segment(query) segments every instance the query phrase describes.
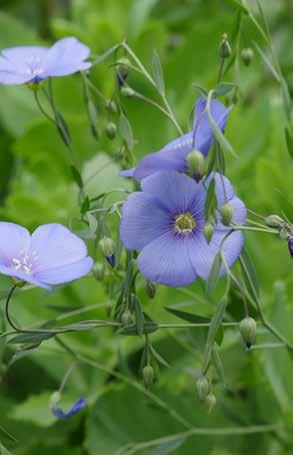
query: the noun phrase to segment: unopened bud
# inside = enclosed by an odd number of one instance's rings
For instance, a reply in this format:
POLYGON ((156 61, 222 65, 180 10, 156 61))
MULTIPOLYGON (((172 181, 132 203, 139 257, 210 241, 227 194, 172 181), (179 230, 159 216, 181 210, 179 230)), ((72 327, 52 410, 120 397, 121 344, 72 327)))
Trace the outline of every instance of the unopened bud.
POLYGON ((207 243, 211 243, 210 242, 213 236, 214 230, 213 224, 211 223, 206 223, 204 227, 204 235, 207 242, 207 243))
POLYGON ((130 67, 131 65, 130 61, 126 58, 122 58, 118 60, 117 65, 117 81, 120 88, 123 87, 128 76, 130 67))
POLYGON ((99 246, 103 255, 107 258, 107 257, 111 257, 114 253, 115 245, 114 241, 111 238, 107 237, 103 237, 99 242, 99 246))
POLYGON ((109 264, 113 269, 115 265, 115 257, 113 253, 111 256, 106 256, 106 259, 109 264))
POLYGON ((277 215, 276 215, 272 214, 274 215, 270 215, 266 217, 265 218, 265 223, 268 227, 275 228, 280 228, 284 223, 284 221, 277 215))
POLYGON ((204 403, 207 408, 209 415, 215 407, 217 402, 216 398, 214 394, 210 392, 206 397, 204 403))
POLYGON ((288 246, 289 252, 292 258, 293 258, 293 236, 290 236, 288 240, 288 246))
POLYGON ((241 56, 243 63, 247 66, 249 66, 254 56, 254 53, 252 49, 250 48, 243 48, 241 52, 241 56))
POLYGON ((108 301, 105 306, 106 313, 108 317, 110 317, 113 307, 113 303, 110 301, 108 301))
POLYGON ((226 226, 229 226, 231 222, 233 214, 233 209, 231 205, 232 204, 226 203, 220 208, 221 218, 222 223, 226 226))
POLYGON ((230 45, 228 41, 228 37, 226 33, 225 32, 222 36, 222 41, 221 41, 219 50, 220 52, 220 57, 223 59, 229 58, 232 52, 230 45))
POLYGON ((111 122, 109 122, 106 126, 106 127, 105 131, 108 138, 112 140, 115 138, 117 130, 117 127, 115 123, 111 122))
POLYGON ((240 323, 240 332, 243 340, 247 348, 251 347, 256 335, 256 333, 257 327, 256 322, 253 318, 249 317, 245 317, 240 323))
POLYGON ((116 102, 113 100, 108 100, 106 106, 107 110, 112 113, 117 113, 118 110, 116 102))
POLYGON ((93 270, 94 277, 99 281, 103 281, 105 273, 104 267, 102 263, 98 262, 97 261, 94 265, 93 270))
POLYGON ((196 384, 197 394, 200 401, 204 401, 209 393, 209 384, 205 376, 203 376, 199 378, 196 384))
POLYGON ((192 177, 196 176, 200 178, 204 175, 205 171, 205 159, 203 155, 200 151, 195 150, 191 152, 187 155, 187 157, 188 169, 189 173, 192 177))
POLYGON ((156 287, 155 283, 151 282, 152 281, 147 280, 145 289, 148 296, 152 299, 155 297, 156 291, 156 287))
POLYGON ((61 398, 61 396, 59 392, 60 391, 56 391, 52 393, 50 397, 50 404, 51 406, 59 402, 61 398))
POLYGON ((125 310, 121 317, 121 321, 123 326, 127 326, 131 324, 132 324, 133 321, 131 313, 129 310, 125 310))
POLYGON ((128 97, 129 98, 134 96, 135 92, 131 87, 122 87, 121 89, 121 93, 124 97, 128 97))
POLYGON ((282 240, 286 240, 287 242, 290 237, 290 233, 289 235, 287 228, 284 226, 282 226, 279 231, 279 235, 281 239, 282 240))
POLYGON ((142 372, 144 384, 147 389, 153 384, 154 375, 154 371, 152 366, 151 365, 147 365, 143 368, 142 372))

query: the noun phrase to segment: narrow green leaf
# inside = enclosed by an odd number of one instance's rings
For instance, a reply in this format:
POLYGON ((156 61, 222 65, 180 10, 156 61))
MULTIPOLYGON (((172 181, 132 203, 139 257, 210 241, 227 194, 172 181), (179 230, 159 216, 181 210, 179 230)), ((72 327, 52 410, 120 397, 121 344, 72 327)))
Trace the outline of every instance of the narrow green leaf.
POLYGON ((73 165, 70 166, 70 167, 73 178, 77 185, 81 188, 83 188, 83 183, 81 175, 77 168, 73 165))
POLYGON ((68 148, 71 144, 71 138, 68 126, 63 116, 60 112, 56 111, 55 112, 55 119, 57 127, 58 130, 63 141, 68 148))
POLYGON ((47 340, 55 336, 56 334, 57 333, 39 332, 32 333, 34 332, 30 333, 21 333, 8 341, 8 343, 13 344, 36 344, 40 343, 45 340, 47 340))
POLYGON ((95 234, 97 230, 98 226, 98 222, 95 216, 88 212, 86 215, 89 223, 89 227, 92 234, 95 234))
POLYGON ((199 85, 194 83, 193 85, 192 83, 193 86, 199 93, 203 98, 207 98, 208 94, 208 91, 199 85))
POLYGON ((97 129, 98 119, 98 111, 96 106, 92 99, 88 99, 87 106, 88 114, 90 122, 91 129, 93 137, 97 140, 99 139, 99 134, 97 129))
POLYGON ((208 333, 207 341, 204 355, 203 366, 203 371, 206 371, 210 361, 212 350, 214 343, 216 334, 221 325, 226 308, 228 300, 226 296, 223 296, 220 300, 217 307, 212 319, 210 327, 208 333))
POLYGON ((165 455, 169 454, 174 453, 175 450, 182 446, 186 439, 185 437, 181 437, 175 440, 171 441, 164 442, 159 445, 155 448, 153 450, 149 451, 149 455, 165 455))
POLYGON ((86 196, 83 201, 80 209, 81 214, 83 215, 90 210, 90 201, 88 196, 86 196))
POLYGON ((224 96, 226 95, 232 90, 237 87, 237 84, 233 83, 229 83, 223 82, 219 84, 218 84, 214 92, 214 97, 224 96))
POLYGON ((220 269, 222 264, 221 254, 220 250, 216 255, 214 259, 210 273, 207 281, 206 290, 207 295, 210 295, 211 292, 215 287, 217 283, 219 276, 220 269))
MULTIPOLYGON (((137 336, 137 328, 136 324, 133 324, 122 328, 119 332, 120 333, 124 335, 133 336, 137 336)), ((157 324, 153 322, 144 322, 143 329, 143 334, 151 333, 155 332, 158 328, 158 324, 157 324)))
POLYGON ((132 150, 134 145, 134 139, 132 129, 130 124, 127 118, 124 114, 125 113, 121 112, 120 117, 119 125, 120 129, 120 132, 129 150, 132 150))
POLYGON ((293 159, 293 138, 289 130, 289 128, 285 128, 285 135, 286 141, 288 152, 291 158, 293 159))
POLYGON ((144 326, 144 317, 142 308, 140 303, 136 296, 133 294, 131 294, 131 302, 134 308, 136 325, 138 335, 142 335, 143 334, 144 326))
POLYGON ((268 57, 262 50, 258 45, 256 42, 253 42, 254 46, 257 51, 268 68, 276 80, 280 83, 281 81, 280 75, 278 73, 273 64, 268 57))
POLYGON ((0 455, 12 455, 12 454, 0 441, 0 455))
POLYGON ((164 309, 172 314, 173 314, 179 318, 189 322, 192 323, 199 323, 197 324, 206 323, 210 323, 210 319, 205 317, 186 312, 169 307, 165 307, 164 309))
POLYGON ((114 45, 113 47, 109 49, 99 56, 93 61, 92 66, 97 65, 104 61, 106 59, 116 51, 120 45, 119 43, 118 45, 114 45))
POLYGON ((247 287, 249 291, 252 296, 259 296, 259 285, 257 277, 255 268, 246 249, 244 249, 241 254, 239 258, 241 268, 243 277, 245 281, 247 287))
POLYGON ((162 365, 169 369, 170 365, 157 351, 156 351, 154 347, 150 344, 150 350, 155 359, 162 365))
POLYGON ((214 133, 216 139, 219 143, 223 149, 230 153, 234 158, 237 158, 237 155, 232 146, 219 128, 217 124, 214 120, 211 114, 210 107, 210 103, 214 92, 210 90, 208 97, 207 105, 206 108, 208 117, 214 133))
POLYGON ((217 208, 217 200, 215 192, 215 180, 213 177, 209 184, 207 191, 205 205, 205 219, 207 220, 211 217, 209 216, 214 216, 216 208, 217 208))
POLYGON ((215 368, 220 379, 224 386, 226 385, 224 370, 223 366, 218 350, 217 346, 214 342, 214 345, 212 349, 212 361, 215 368))
POLYGON ((165 88, 163 72, 161 63, 160 58, 156 50, 155 49, 153 53, 152 64, 153 75, 154 77, 155 83, 159 93, 163 96, 165 93, 165 88))
POLYGON ((247 8, 239 1, 237 0, 229 0, 230 3, 234 6, 241 12, 245 14, 249 13, 248 12, 247 8))

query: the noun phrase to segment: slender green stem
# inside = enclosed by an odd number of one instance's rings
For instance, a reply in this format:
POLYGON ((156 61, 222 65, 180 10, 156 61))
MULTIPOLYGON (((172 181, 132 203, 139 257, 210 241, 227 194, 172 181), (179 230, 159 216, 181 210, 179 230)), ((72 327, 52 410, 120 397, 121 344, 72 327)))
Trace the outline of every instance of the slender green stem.
MULTIPOLYGON (((163 323, 158 325, 158 327, 159 329, 164 328, 195 328, 206 327, 210 327, 211 323, 207 322, 208 323, 183 323, 175 324, 163 323)), ((234 327, 240 325, 236 322, 223 322, 221 325, 224 327, 234 327)))
POLYGON ((38 90, 33 90, 35 100, 38 107, 40 111, 44 116, 47 119, 55 125, 55 120, 46 112, 41 103, 38 94, 38 90))
POLYGON ((221 82, 224 70, 225 58, 221 58, 219 70, 217 80, 217 84, 219 84, 221 82))
POLYGON ((276 234, 280 233, 275 229, 264 228, 260 228, 252 226, 251 226, 233 225, 232 223, 232 228, 235 230, 241 230, 262 232, 276 234))
POLYGON ((133 95, 133 97, 134 97, 143 101, 159 110, 161 112, 172 121, 174 121, 173 120, 169 113, 161 106, 157 103, 151 99, 135 91, 133 95))

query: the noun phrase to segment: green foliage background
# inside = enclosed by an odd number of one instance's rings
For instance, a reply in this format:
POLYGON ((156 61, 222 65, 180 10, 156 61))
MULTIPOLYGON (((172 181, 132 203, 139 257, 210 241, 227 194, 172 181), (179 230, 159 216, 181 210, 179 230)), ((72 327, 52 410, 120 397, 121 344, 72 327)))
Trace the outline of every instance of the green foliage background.
MULTIPOLYGON (((182 125, 186 128, 197 95, 194 82, 209 89, 214 87, 218 68, 218 44, 223 32, 231 36, 236 26, 238 2, 233 0, 31 0, 0 0, 0 49, 15 45, 48 44, 61 37, 74 35, 91 47, 92 53, 97 56, 126 37, 145 65, 150 68, 153 49, 157 49, 162 61, 168 97, 182 125)), ((87 398, 89 407, 67 422, 56 422, 49 412, 49 397, 58 388, 66 370, 72 361, 53 340, 46 341, 36 350, 7 367, 14 351, 2 338, 0 342, 0 411, 0 452, 6 454, 4 446, 17 455, 71 454, 111 455, 125 444, 150 440, 184 431, 184 427, 140 391, 100 369, 77 365, 64 392, 64 406, 80 395, 87 398), (13 443, 2 427, 16 438, 13 443)), ((224 366, 227 386, 216 384, 217 410, 209 417, 195 398, 195 382, 200 370, 202 347, 199 334, 194 331, 160 331, 152 337, 153 345, 171 363, 171 369, 161 367, 153 392, 193 425, 208 427, 222 426, 228 427, 282 422, 284 428, 278 432, 228 436, 192 436, 172 445, 160 444, 140 453, 154 455, 170 453, 185 455, 192 453, 218 455, 257 453, 267 455, 292 453, 293 397, 292 387, 293 363, 284 349, 245 351, 236 330, 226 331, 220 352, 224 366)), ((66 151, 54 127, 38 113, 31 91, 24 87, 0 86, 0 217, 34 229, 39 224, 57 222, 66 224, 78 214, 77 193, 69 172, 66 151)), ((284 133, 285 118, 279 86, 256 53, 251 66, 240 65, 239 79, 240 89, 239 101, 231 113, 226 134, 239 156, 238 160, 227 158, 227 174, 248 207, 265 215, 284 211, 292 220, 292 160, 287 151, 284 133)), ((127 184, 117 177, 119 166, 116 157, 121 138, 109 141, 103 132, 108 118, 103 103, 98 103, 100 140, 96 141, 91 134, 83 101, 81 77, 75 76, 54 81, 57 103, 72 132, 74 153, 85 178, 98 174, 89 180, 87 190, 92 196, 127 184), (112 163, 99 173, 99 169, 110 159, 112 163)), ((266 234, 250 233, 246 237, 249 251, 256 265, 265 312, 293 343, 293 284, 292 265, 284 242, 266 234)), ((107 299, 103 285, 91 276, 49 294, 34 288, 14 298, 13 315, 24 327, 63 315, 67 311, 90 305, 96 306, 86 317, 106 319, 105 306, 107 299)), ((139 363, 143 340, 114 334, 109 328, 62 336, 74 349, 95 359, 102 367, 122 372, 127 378, 139 379, 139 363)), ((134 151, 136 159, 162 146, 177 135, 171 123, 149 106, 135 100, 122 100, 133 129, 136 143, 134 151)), ((141 279, 140 296, 147 310, 156 321, 179 322, 164 310, 164 306, 173 306, 205 316, 211 316, 215 307, 205 299, 201 283, 196 283, 185 292, 161 287, 153 301, 147 300, 141 279)), ((292 23, 293 19, 292 2, 265 0, 264 6, 284 75, 292 92, 293 84, 292 23)), ((92 81, 109 98, 113 93, 115 82, 110 60, 93 69, 92 81)), ((249 18, 244 17, 244 28, 247 42, 251 47, 254 40, 264 49, 264 43, 249 18)), ((130 75, 130 84, 143 94, 154 95, 142 78, 130 75)), ((235 300, 231 304, 236 321, 242 318, 242 309, 235 300)), ((3 299, 10 285, 8 279, 0 278, 0 292, 3 299)), ((259 341, 272 339, 260 330, 259 341)), ((234 81, 234 73, 232 69, 224 80, 234 81)), ((78 321, 77 316, 64 322, 78 321)))

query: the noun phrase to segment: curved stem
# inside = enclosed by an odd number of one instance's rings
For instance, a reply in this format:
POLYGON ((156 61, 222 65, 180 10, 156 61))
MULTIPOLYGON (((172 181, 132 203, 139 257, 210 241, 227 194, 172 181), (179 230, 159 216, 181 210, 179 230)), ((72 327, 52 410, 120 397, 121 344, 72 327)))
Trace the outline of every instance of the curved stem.
POLYGON ((18 286, 15 283, 11 289, 7 297, 5 305, 5 312, 6 318, 10 326, 17 332, 23 332, 23 330, 16 326, 12 320, 9 313, 9 305, 11 301, 12 295, 13 297, 14 292, 18 286))
POLYGON ((41 103, 39 98, 37 90, 34 90, 34 96, 37 106, 42 114, 43 114, 46 119, 47 119, 55 125, 55 120, 46 112, 41 103))

